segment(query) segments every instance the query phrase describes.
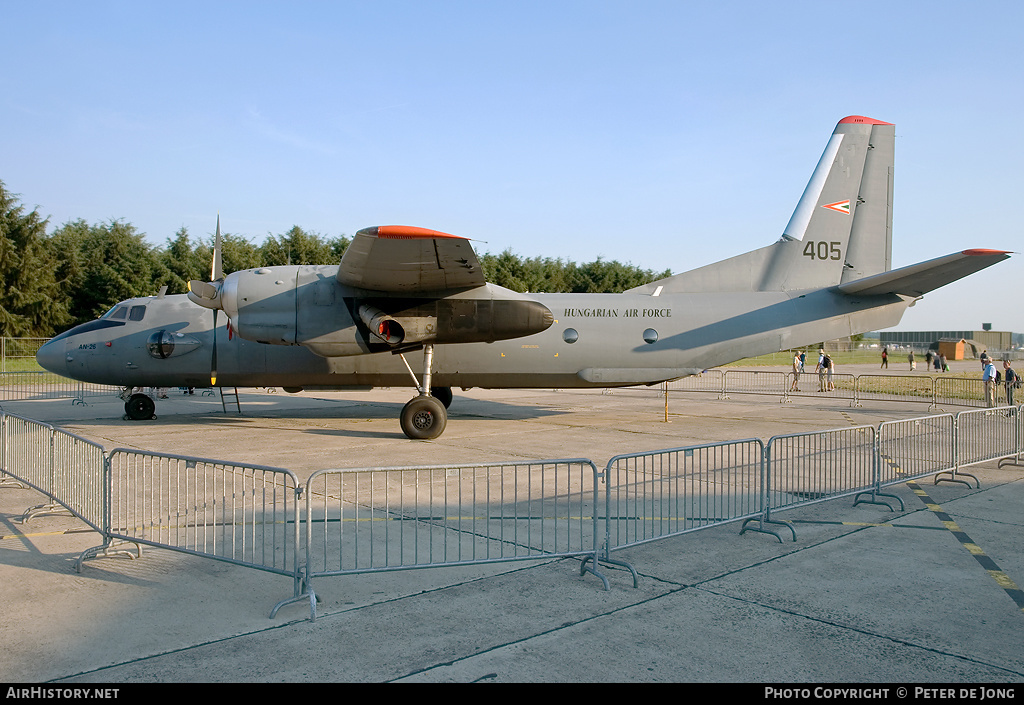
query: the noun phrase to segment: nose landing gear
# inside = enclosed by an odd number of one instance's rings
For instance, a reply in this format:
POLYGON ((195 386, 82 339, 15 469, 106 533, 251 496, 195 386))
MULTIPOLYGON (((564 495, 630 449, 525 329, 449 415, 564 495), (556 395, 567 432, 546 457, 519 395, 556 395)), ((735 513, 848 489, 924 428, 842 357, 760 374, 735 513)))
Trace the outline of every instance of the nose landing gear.
POLYGON ((155 402, 147 394, 137 393, 131 395, 125 402, 124 406, 125 410, 125 419, 138 420, 142 420, 155 419, 155 402))

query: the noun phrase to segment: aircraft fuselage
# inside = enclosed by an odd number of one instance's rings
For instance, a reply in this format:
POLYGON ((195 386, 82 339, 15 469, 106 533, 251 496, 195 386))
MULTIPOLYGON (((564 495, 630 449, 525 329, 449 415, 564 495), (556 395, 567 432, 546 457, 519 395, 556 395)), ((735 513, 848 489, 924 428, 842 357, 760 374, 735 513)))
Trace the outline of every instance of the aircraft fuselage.
MULTIPOLYGON (((911 300, 894 295, 854 298, 829 289, 804 292, 689 293, 654 296, 639 294, 536 294, 529 297, 549 309, 554 321, 545 331, 528 336, 485 343, 437 344, 433 362, 433 386, 502 388, 607 387, 653 383, 678 378, 739 359, 894 325, 911 300)), ((53 339, 41 349, 37 358, 46 369, 83 381, 124 386, 210 386, 213 314, 181 294, 124 301, 101 319, 77 327, 53 339)), ((329 387, 412 386, 412 379, 400 358, 388 350, 333 357, 319 356, 303 345, 271 344, 246 340, 230 329, 222 313, 216 329, 218 386, 329 387)), ((406 355, 414 371, 419 369, 421 353, 414 351, 406 355)))

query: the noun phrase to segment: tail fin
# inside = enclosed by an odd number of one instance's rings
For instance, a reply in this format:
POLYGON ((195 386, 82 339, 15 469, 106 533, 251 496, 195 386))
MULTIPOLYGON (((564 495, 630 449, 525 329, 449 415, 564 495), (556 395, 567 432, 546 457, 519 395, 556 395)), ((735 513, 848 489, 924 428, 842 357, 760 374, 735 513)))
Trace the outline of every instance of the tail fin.
POLYGON ((790 262, 780 288, 769 285, 783 272, 767 272, 766 289, 777 288, 789 289, 829 286, 890 270, 891 265, 892 189, 894 152, 894 125, 858 116, 850 116, 838 123, 818 165, 784 233, 784 237, 801 241, 800 259, 790 262))
POLYGON ((894 125, 862 116, 849 116, 838 123, 780 240, 772 245, 634 289, 634 293, 649 293, 660 285, 665 292, 728 291, 790 291, 833 286, 889 270, 891 266, 891 238, 894 143, 894 125))

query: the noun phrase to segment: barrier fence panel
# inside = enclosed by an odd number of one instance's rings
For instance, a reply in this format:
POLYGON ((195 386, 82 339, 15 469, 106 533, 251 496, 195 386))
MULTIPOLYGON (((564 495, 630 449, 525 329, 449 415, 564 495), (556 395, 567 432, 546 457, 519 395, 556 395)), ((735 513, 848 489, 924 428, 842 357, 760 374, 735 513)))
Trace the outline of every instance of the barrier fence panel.
POLYGON ((757 516, 762 511, 763 465, 763 444, 758 438, 739 441, 702 445, 651 452, 620 455, 609 460, 605 473, 606 551, 612 551, 713 525, 757 516))
POLYGON ((710 369, 698 374, 678 379, 666 383, 669 391, 710 392, 722 394, 724 390, 725 373, 719 369, 710 369))
POLYGON ((290 471, 253 465, 236 465, 220 461, 116 449, 109 456, 111 484, 109 530, 111 538, 192 553, 298 578, 300 551, 298 481, 290 471))
POLYGON ((52 457, 53 479, 51 497, 81 519, 96 531, 102 533, 105 527, 106 461, 104 449, 100 445, 59 429, 54 429, 52 437, 53 449, 52 457))
POLYGON ((768 477, 767 510, 774 511, 804 505, 872 489, 874 481, 875 429, 869 425, 844 429, 777 436, 768 441, 766 451, 766 472, 768 477))
MULTIPOLYGON (((851 374, 832 373, 831 381, 827 374, 822 377, 812 370, 801 373, 798 383, 798 389, 788 391, 788 396, 836 398, 854 400, 856 392, 856 376, 851 374)), ((790 386, 793 380, 793 372, 787 374, 790 386)))
POLYGON ((1018 410, 1013 407, 1000 407, 991 409, 963 411, 956 414, 956 440, 957 466, 961 467, 1018 454, 1018 410))
POLYGON ((779 371, 760 371, 734 370, 730 369, 725 371, 724 391, 726 395, 735 393, 770 394, 785 396, 792 381, 790 373, 779 371))
POLYGON ((597 513, 597 471, 591 460, 569 459, 525 463, 333 470, 312 474, 306 486, 308 577, 571 556, 596 559, 598 547, 597 513))
POLYGON ((3 471, 24 486, 30 486, 48 497, 51 502, 31 508, 23 514, 23 522, 41 514, 69 512, 77 516, 98 532, 103 532, 105 458, 102 446, 46 424, 9 414, 0 414, 3 471))
POLYGON ((931 404, 933 400, 933 379, 927 375, 912 376, 908 375, 862 375, 857 375, 856 388, 858 401, 918 401, 931 404))
POLYGON ((115 396, 119 393, 120 387, 80 382, 53 373, 29 371, 31 372, 0 372, 0 401, 9 401, 39 399, 58 399, 62 398, 79 399, 89 396, 115 396))
POLYGON ((984 383, 980 378, 976 379, 970 378, 938 376, 934 378, 934 404, 939 407, 951 405, 958 406, 985 406, 984 383))
POLYGON ((4 472, 11 477, 47 495, 51 495, 53 486, 51 441, 53 428, 49 425, 11 414, 3 413, 0 417, 0 425, 2 423, 4 472))
POLYGON ((897 484, 914 479, 951 471, 955 468, 955 420, 952 414, 938 415, 880 423, 878 431, 878 444, 879 462, 878 473, 880 486, 897 484))

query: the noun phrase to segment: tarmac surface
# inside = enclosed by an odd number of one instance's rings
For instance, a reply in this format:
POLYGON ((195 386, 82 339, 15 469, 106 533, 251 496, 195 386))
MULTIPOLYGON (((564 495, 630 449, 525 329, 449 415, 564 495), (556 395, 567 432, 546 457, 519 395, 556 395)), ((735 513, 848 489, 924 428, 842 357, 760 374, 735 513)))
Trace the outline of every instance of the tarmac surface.
MULTIPOLYGON (((906 503, 903 511, 838 499, 785 512, 798 533, 795 543, 725 525, 617 552, 641 573, 637 589, 626 571, 602 564, 611 591, 569 559, 317 578, 317 621, 309 622, 308 604, 286 607, 271 621, 269 608, 292 593, 290 578, 172 551, 144 548, 142 558, 90 561, 79 575, 74 564, 80 552, 99 543, 96 535, 73 517, 40 517, 21 524, 20 514, 43 499, 32 490, 0 488, 1 681, 27 683, 496 682, 945 683, 1024 683, 1024 614, 1012 591, 1024 582, 1024 467, 991 462, 969 469, 982 483, 979 489, 928 480, 892 488, 906 503)), ((240 393, 242 411, 222 411, 220 398, 171 392, 152 421, 126 422, 118 399, 92 398, 85 407, 66 400, 2 402, 4 411, 44 421, 104 445, 290 468, 302 480, 317 469, 587 457, 600 468, 615 454, 853 426, 928 414, 927 405, 875 401, 853 409, 848 401, 811 396, 783 404, 773 395, 672 394, 666 424, 664 400, 652 391, 457 390, 445 435, 431 442, 407 440, 396 420, 409 389, 380 389, 369 392, 240 393)))

